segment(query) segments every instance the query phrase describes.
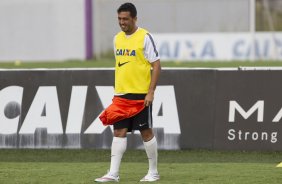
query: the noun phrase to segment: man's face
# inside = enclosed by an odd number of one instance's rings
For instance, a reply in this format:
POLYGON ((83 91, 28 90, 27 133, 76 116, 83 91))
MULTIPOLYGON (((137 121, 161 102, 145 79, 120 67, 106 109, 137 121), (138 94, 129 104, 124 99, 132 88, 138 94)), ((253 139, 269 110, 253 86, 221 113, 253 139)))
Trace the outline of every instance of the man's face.
POLYGON ((129 12, 125 11, 127 12, 122 12, 118 13, 118 18, 119 24, 121 28, 121 30, 125 32, 126 33, 132 33, 133 29, 134 30, 136 23, 137 17, 133 18, 130 16, 130 12, 129 12))

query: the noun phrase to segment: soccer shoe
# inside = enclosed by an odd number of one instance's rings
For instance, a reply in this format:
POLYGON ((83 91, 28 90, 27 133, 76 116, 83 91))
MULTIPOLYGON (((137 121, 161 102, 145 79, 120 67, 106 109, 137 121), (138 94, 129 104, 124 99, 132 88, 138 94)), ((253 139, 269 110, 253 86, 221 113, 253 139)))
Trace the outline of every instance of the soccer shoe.
POLYGON ((107 174, 100 178, 96 178, 95 181, 96 182, 119 182, 119 176, 116 176, 112 175, 109 171, 107 174))
POLYGON ((158 181, 160 179, 160 175, 157 173, 152 174, 154 173, 148 173, 147 175, 140 180, 140 182, 149 182, 158 181))

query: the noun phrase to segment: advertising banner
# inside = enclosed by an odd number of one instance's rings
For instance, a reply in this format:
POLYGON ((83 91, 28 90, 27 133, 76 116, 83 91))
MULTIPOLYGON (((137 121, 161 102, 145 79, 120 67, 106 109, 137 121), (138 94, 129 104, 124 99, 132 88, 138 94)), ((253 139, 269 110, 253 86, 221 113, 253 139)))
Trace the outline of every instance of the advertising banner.
POLYGON ((282 86, 280 85, 282 81, 282 71, 268 70, 264 70, 260 71, 221 71, 217 73, 216 111, 214 146, 215 149, 258 150, 282 150, 281 140, 282 142, 282 104, 280 99, 282 92, 282 86))
POLYGON ((159 52, 162 61, 214 61, 216 60, 221 61, 244 60, 248 60, 252 59, 257 60, 282 60, 282 32, 271 32, 273 33, 259 32, 254 34, 243 32, 241 33, 186 33, 180 34, 170 33, 172 34, 164 33, 163 34, 157 33, 154 34, 159 52))
MULTIPOLYGON (((112 139, 112 127, 103 126, 98 117, 103 110, 110 104, 114 94, 114 71, 111 69, 107 70, 22 70, 0 71, 0 147, 5 148, 110 148, 112 139)), ((195 71, 187 72, 184 70, 164 70, 162 74, 162 78, 156 92, 153 107, 153 120, 154 128, 160 149, 177 149, 184 148, 190 145, 199 145, 199 147, 212 147, 209 142, 211 135, 208 130, 200 128, 203 126, 211 128, 213 125, 205 125, 212 115, 209 111, 203 110, 206 106, 212 105, 211 96, 213 91, 214 85, 210 85, 214 80, 214 71, 205 71, 207 72, 195 71), (193 135, 195 129, 202 129, 197 136, 193 135), (197 124, 190 123, 197 121, 197 124), (197 106, 191 105, 196 103, 197 106)), ((143 148, 143 143, 139 134, 136 130, 133 134, 128 134, 128 147, 135 148, 143 148)))
MULTIPOLYGON (((209 69, 163 69, 159 83, 155 92, 153 107, 153 125, 159 149, 205 149, 228 150, 282 150, 281 142, 282 138, 282 106, 280 98, 282 91, 282 70, 241 70, 233 69, 229 70, 209 69)), ((110 105, 114 94, 114 69, 84 69, 60 70, 0 70, 0 148, 92 148, 107 149, 111 147, 113 132, 112 126, 103 126, 98 117, 105 108, 110 105)), ((128 133, 128 148, 143 149, 143 143, 139 132, 128 133)))

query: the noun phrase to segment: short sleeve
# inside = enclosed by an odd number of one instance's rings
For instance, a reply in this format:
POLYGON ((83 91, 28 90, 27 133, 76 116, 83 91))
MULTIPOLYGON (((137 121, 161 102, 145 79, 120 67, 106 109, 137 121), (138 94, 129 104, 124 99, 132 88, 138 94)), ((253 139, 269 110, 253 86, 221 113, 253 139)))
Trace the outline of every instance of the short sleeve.
POLYGON ((144 46, 144 55, 147 60, 151 63, 152 63, 160 59, 159 54, 156 47, 156 44, 153 37, 150 33, 148 33, 145 35, 144 46))

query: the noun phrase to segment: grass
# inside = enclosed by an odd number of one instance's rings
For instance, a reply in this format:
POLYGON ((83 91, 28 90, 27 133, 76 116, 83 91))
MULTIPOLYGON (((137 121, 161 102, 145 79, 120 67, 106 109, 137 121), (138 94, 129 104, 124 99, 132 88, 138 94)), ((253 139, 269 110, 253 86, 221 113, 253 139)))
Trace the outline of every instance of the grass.
MULTIPOLYGON (((114 67, 115 63, 114 64, 114 59, 103 59, 101 60, 97 60, 81 61, 77 60, 61 62, 18 62, 20 61, 14 62, 1 62, 0 64, 0 68, 12 69, 17 68, 15 69, 22 68, 91 68, 110 67, 114 67)), ((248 66, 253 67, 262 66, 269 67, 278 66, 282 67, 282 62, 280 61, 258 61, 254 62, 246 61, 230 61, 226 62, 220 61, 212 61, 206 62, 208 61, 186 62, 174 61, 166 62, 162 61, 162 66, 165 67, 186 67, 193 68, 197 67, 204 68, 210 68, 231 67, 248 66)))
MULTIPOLYGON (((163 150, 159 152, 159 171, 161 175, 161 180, 156 183, 179 184, 213 184, 224 183, 228 184, 232 183, 237 184, 247 183, 262 184, 280 183, 282 179, 282 168, 274 167, 281 161, 282 152, 264 152, 218 151, 196 150, 168 151, 163 150)), ((94 179, 104 174, 109 166, 110 150, 96 150, 92 149, 80 150, 8 150, 2 149, 0 152, 0 183, 11 184, 51 183, 62 184, 87 184, 93 183, 94 179)), ((144 175, 147 170, 146 156, 144 150, 128 150, 124 156, 120 171, 121 183, 128 184, 137 183, 144 175)))

